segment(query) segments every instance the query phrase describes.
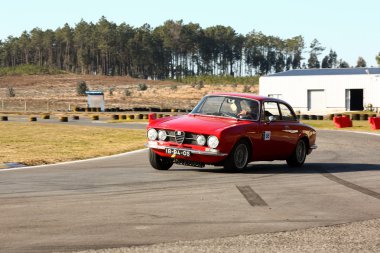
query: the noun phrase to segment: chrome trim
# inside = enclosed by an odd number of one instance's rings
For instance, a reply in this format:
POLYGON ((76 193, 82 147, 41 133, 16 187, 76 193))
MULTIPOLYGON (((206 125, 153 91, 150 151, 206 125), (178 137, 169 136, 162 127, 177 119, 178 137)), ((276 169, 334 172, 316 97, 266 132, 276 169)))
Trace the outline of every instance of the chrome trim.
POLYGON ((156 141, 155 143, 157 144, 153 144, 149 142, 144 144, 146 145, 145 146, 149 148, 156 149, 164 150, 166 148, 176 149, 190 151, 192 155, 193 154, 205 155, 212 156, 225 156, 229 155, 225 153, 220 153, 217 149, 216 152, 210 151, 203 151, 186 148, 181 148, 169 146, 166 146, 158 145, 156 141))
POLYGON ((315 145, 310 146, 309 149, 317 149, 318 147, 318 146, 314 144, 315 145))
POLYGON ((176 130, 174 132, 175 137, 175 141, 179 144, 182 144, 184 142, 186 133, 184 131, 176 130))
POLYGON ((287 132, 293 134, 297 134, 298 132, 298 130, 282 130, 283 132, 287 132))

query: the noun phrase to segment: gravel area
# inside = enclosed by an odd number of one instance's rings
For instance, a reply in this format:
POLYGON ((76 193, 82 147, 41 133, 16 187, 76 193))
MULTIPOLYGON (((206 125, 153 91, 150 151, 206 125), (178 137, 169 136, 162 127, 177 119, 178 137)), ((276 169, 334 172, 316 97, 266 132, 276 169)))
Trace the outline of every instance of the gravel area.
POLYGON ((191 253, 196 252, 303 252, 380 252, 380 219, 365 221, 333 226, 312 228, 310 229, 273 233, 260 234, 222 238, 192 241, 183 241, 172 243, 164 243, 152 245, 115 249, 108 249, 80 251, 80 253, 103 253, 154 252, 187 252, 191 253))

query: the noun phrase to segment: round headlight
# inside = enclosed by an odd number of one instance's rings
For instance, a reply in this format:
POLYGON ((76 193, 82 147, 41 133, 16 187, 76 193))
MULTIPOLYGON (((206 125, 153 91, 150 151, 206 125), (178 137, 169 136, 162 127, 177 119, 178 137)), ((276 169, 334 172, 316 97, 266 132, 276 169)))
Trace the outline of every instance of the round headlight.
POLYGON ((217 137, 215 136, 210 136, 207 141, 208 146, 211 148, 215 148, 219 145, 219 141, 217 137))
POLYGON ((149 140, 156 140, 158 135, 157 131, 153 128, 152 128, 148 130, 147 135, 147 136, 149 140))
POLYGON ((166 140, 167 136, 167 135, 166 131, 162 130, 159 130, 158 132, 158 136, 159 140, 163 141, 166 140))
POLYGON ((196 139, 198 145, 202 146, 206 144, 206 140, 205 136, 201 135, 198 135, 196 139))

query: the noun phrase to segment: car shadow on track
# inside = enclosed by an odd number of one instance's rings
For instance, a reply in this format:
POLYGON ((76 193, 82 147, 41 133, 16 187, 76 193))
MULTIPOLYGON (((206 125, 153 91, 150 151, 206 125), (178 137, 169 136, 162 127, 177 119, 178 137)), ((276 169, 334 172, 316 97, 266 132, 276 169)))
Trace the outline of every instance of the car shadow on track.
POLYGON ((169 171, 194 171, 210 173, 237 174, 282 174, 286 173, 307 174, 334 173, 356 172, 365 171, 380 171, 380 164, 364 164, 356 163, 358 164, 346 163, 306 163, 301 167, 298 168, 290 167, 285 164, 260 164, 250 163, 245 170, 237 172, 232 172, 219 167, 194 168, 190 167, 173 168, 169 171))

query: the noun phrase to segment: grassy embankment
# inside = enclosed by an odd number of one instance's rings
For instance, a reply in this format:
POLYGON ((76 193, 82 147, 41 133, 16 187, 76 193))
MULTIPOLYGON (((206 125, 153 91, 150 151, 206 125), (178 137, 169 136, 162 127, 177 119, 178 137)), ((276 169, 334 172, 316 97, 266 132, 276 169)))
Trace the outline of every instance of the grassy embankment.
POLYGON ((368 121, 364 121, 356 120, 352 121, 353 123, 353 127, 345 128, 336 128, 332 120, 304 120, 300 122, 310 125, 317 129, 334 130, 342 130, 368 132, 380 133, 380 130, 372 130, 368 121))
POLYGON ((30 123, 0 122, 0 164, 8 162, 15 162, 30 165, 35 165, 55 163, 64 161, 77 160, 120 153, 142 148, 146 137, 145 130, 139 130, 113 129, 103 127, 66 126, 51 124, 30 123))
POLYGON ((31 64, 27 65, 21 65, 14 67, 0 67, 0 76, 15 75, 47 75, 60 74, 65 73, 65 72, 53 67, 32 65, 31 64))

